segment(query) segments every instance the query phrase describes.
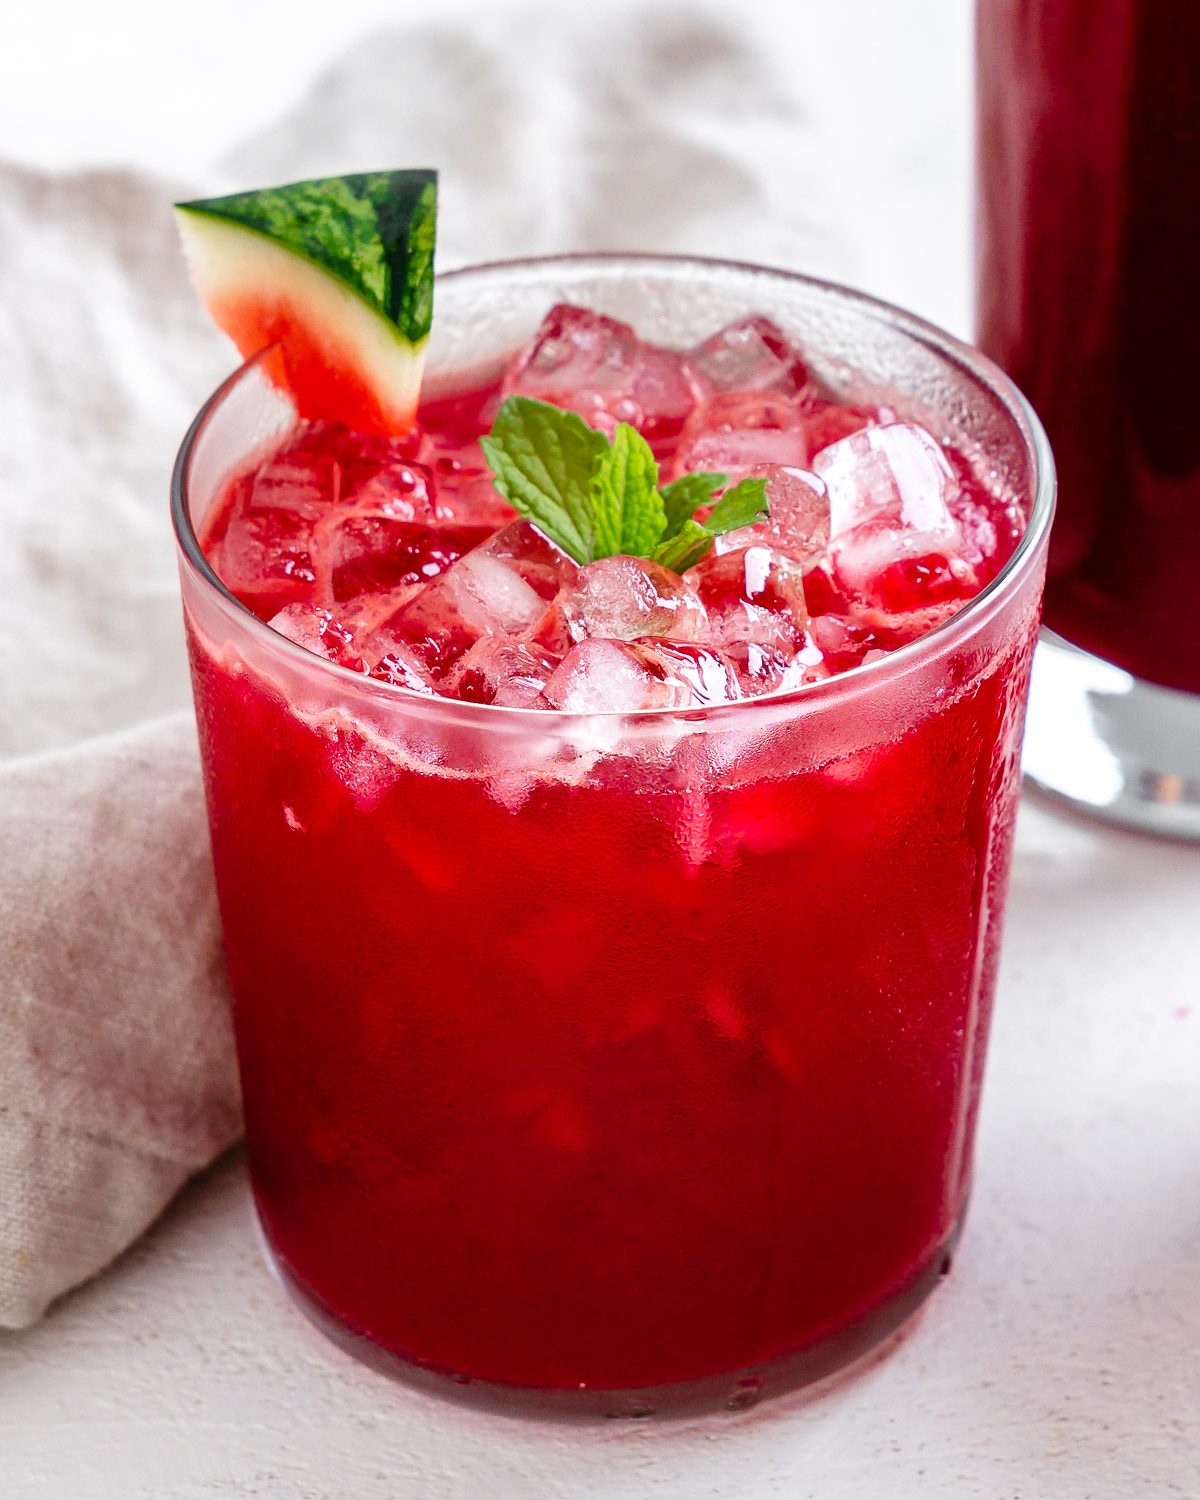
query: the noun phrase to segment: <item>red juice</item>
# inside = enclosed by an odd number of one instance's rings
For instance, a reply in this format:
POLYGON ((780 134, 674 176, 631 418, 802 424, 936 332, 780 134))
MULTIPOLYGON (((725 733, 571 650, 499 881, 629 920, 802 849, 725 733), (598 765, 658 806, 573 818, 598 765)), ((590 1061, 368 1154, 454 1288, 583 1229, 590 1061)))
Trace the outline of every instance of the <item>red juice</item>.
POLYGON ((1036 486, 1011 415, 1010 486, 963 451, 928 453, 889 403, 830 401, 797 363, 779 388, 727 399, 711 369, 686 390, 655 351, 616 395, 593 382, 557 392, 596 420, 637 418, 669 472, 705 443, 770 474, 773 530, 733 538, 684 578, 660 579, 635 629, 622 614, 630 558, 577 571, 529 540, 480 474, 476 437, 490 425, 498 388, 479 383, 424 407, 420 436, 391 442, 310 423, 241 455, 211 495, 202 544, 244 610, 185 568, 185 597, 256 1203, 275 1262, 309 1309, 346 1341, 455 1378, 597 1401, 601 1410, 648 1410, 706 1382, 732 1403, 842 1365, 898 1326, 945 1269, 965 1209, 1017 789, 1019 742, 1041 581, 1037 551, 954 620, 1009 560, 1036 486), (845 477, 933 475, 950 509, 904 492, 905 521, 858 516, 845 477))
POLYGON ((1046 622, 1067 639, 1153 683, 1200 693, 1200 617, 1180 603, 1192 599, 1200 558, 1200 425, 1195 416, 1196 350, 1200 342, 1200 288, 1194 250, 1200 235, 1200 93, 1200 6, 1185 0, 981 0, 978 11, 979 165, 979 342, 1009 372, 1037 407, 1053 445, 1062 487, 1046 592, 1046 622))

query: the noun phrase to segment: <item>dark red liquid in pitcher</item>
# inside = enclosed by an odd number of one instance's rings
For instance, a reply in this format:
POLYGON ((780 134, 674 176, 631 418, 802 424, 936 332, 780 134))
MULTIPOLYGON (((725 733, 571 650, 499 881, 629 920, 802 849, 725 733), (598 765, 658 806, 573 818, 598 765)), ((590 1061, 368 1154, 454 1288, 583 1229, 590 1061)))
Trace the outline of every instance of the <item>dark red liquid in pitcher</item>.
POLYGON ((979 160, 979 342, 1021 385, 1045 423, 1058 463, 1060 489, 1046 597, 1046 622, 1064 637, 1152 682, 1200 692, 1200 616, 1194 607, 1200 572, 1200 376, 1200 5, 1194 0, 981 0, 978 15, 979 160))

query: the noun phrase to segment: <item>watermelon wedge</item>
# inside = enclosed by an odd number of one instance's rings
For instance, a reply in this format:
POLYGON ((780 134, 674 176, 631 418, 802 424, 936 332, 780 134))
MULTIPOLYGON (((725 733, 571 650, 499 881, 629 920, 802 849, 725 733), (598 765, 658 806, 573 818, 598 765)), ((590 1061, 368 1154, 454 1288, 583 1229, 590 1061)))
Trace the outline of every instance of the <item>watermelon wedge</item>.
POLYGON ((415 169, 325 178, 175 205, 193 283, 213 319, 246 358, 272 346, 266 365, 272 379, 292 396, 301 417, 334 419, 365 433, 400 433, 412 427, 432 314, 437 182, 434 171, 415 169))

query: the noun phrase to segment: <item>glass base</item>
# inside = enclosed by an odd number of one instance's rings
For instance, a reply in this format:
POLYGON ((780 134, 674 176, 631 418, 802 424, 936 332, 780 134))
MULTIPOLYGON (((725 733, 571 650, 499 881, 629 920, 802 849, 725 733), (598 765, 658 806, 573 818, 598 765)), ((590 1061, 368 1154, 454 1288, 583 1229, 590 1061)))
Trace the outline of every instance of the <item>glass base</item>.
POLYGON ((907 1337, 930 1294, 948 1274, 965 1217, 965 1209, 950 1234, 907 1283, 866 1316, 818 1344, 759 1365, 688 1382, 635 1389, 546 1389, 500 1384, 421 1365, 385 1349, 341 1322, 292 1276, 276 1256, 259 1225, 259 1240, 266 1262, 289 1297, 312 1324, 342 1350, 374 1370, 435 1395, 489 1411, 535 1418, 619 1418, 678 1417, 722 1410, 738 1411, 754 1407, 763 1399, 802 1388, 809 1401, 820 1398, 887 1356, 907 1337))
POLYGON ((1148 684, 1044 629, 1035 655, 1022 769, 1035 786, 1082 811, 1152 832, 1200 840, 1200 696, 1148 684))

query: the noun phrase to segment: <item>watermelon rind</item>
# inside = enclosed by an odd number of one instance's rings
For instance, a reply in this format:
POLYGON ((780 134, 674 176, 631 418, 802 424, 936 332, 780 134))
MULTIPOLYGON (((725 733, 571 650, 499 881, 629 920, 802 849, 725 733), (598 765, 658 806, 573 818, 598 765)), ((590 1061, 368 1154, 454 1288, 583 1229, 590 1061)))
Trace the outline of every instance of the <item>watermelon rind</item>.
POLYGON ((213 317, 247 357, 272 343, 279 345, 281 382, 291 387, 302 415, 357 420, 367 429, 401 429, 410 423, 419 392, 424 353, 432 318, 437 182, 432 170, 412 169, 313 180, 175 205, 193 281, 213 317), (313 401, 337 408, 315 411, 313 401))

